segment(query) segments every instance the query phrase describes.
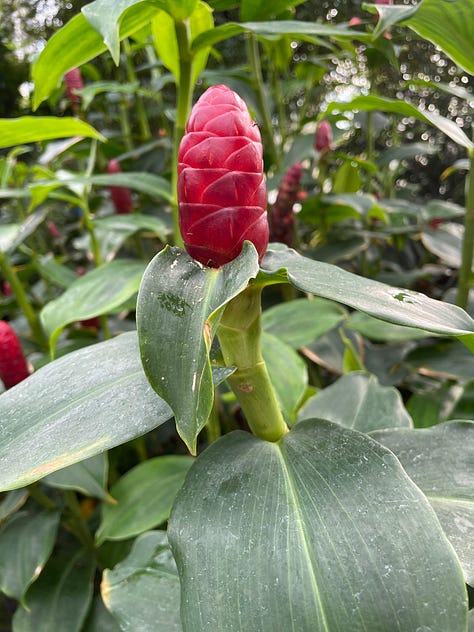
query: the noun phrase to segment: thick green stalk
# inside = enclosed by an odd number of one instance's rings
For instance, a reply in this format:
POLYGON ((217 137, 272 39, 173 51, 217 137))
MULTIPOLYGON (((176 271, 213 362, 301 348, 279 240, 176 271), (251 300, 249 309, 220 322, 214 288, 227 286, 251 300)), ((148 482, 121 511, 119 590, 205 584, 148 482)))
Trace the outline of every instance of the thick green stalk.
POLYGON ((39 320, 38 316, 30 302, 23 286, 14 269, 11 265, 6 254, 0 252, 0 270, 4 278, 10 285, 13 293, 19 306, 27 320, 36 342, 42 347, 47 348, 48 344, 47 339, 39 320))
POLYGON ((474 253, 474 149, 469 150, 470 165, 470 169, 466 179, 466 208, 464 220, 464 233, 462 246, 461 265, 459 273, 459 277, 457 299, 457 305, 465 309, 468 307, 469 297, 469 292, 472 285, 472 265, 474 253))
POLYGON ((226 366, 236 366, 237 370, 227 379, 241 406, 251 430, 257 437, 269 441, 277 441, 289 431, 283 418, 261 351, 261 287, 250 286, 229 302, 224 311, 217 332, 226 366))
POLYGON ((177 20, 175 23, 175 30, 178 44, 180 73, 177 88, 177 100, 176 119, 174 133, 174 138, 172 168, 173 221, 174 229, 174 241, 176 245, 183 246, 183 243, 179 227, 178 202, 177 203, 178 155, 180 142, 185 132, 185 127, 191 108, 193 88, 193 83, 192 79, 193 71, 193 55, 191 51, 190 41, 189 24, 187 20, 183 21, 177 20))
POLYGON ((247 36, 247 49, 254 88, 257 97, 260 113, 262 117, 264 142, 272 164, 276 166, 279 171, 280 167, 280 156, 274 141, 272 120, 264 90, 264 85, 257 39, 252 33, 247 36))
MULTIPOLYGON (((135 104, 141 132, 141 140, 144 142, 149 140, 152 136, 148 120, 142 99, 138 93, 135 93, 134 98, 135 104)), ((125 61, 128 79, 131 84, 137 81, 136 75, 132 60, 132 52, 128 39, 124 39, 123 45, 125 56, 125 61)))

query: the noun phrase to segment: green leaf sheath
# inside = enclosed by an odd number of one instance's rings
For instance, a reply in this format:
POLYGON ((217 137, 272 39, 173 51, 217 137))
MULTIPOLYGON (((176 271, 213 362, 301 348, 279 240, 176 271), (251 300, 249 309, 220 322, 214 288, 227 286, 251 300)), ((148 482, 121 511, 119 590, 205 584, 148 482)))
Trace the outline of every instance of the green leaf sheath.
POLYGON ((271 441, 277 441, 289 430, 283 418, 261 351, 261 288, 250 286, 228 303, 222 315, 217 333, 226 366, 236 366, 237 370, 227 379, 238 400, 249 425, 256 436, 271 441))

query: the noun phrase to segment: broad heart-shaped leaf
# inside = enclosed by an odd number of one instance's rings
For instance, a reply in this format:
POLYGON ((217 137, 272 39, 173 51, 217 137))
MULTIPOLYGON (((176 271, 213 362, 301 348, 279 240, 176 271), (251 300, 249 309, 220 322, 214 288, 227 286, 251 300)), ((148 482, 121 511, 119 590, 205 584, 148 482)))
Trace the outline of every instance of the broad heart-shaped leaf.
POLYGON ((36 514, 26 511, 22 511, 13 516, 0 532, 0 588, 5 594, 18 600, 22 599, 27 589, 39 576, 52 551, 56 537, 60 514, 52 511, 46 511, 36 514))
POLYGON ((336 303, 318 298, 312 299, 298 299, 281 303, 264 311, 262 315, 262 326, 265 332, 277 337, 287 344, 295 348, 299 348, 308 345, 320 336, 334 328, 345 316, 345 310, 336 303))
POLYGON ((0 396, 0 490, 6 490, 24 486, 50 473, 97 454, 146 433, 172 417, 172 409, 151 389, 141 366, 136 332, 130 332, 108 341, 90 346, 71 353, 45 366, 0 396))
POLYGON ((168 545, 166 531, 151 531, 138 537, 135 541, 129 555, 112 569, 104 571, 101 587, 101 591, 104 602, 120 625, 121 632, 182 632, 180 618, 180 585, 175 563, 168 545))
POLYGON ((471 0, 456 0, 450 3, 443 0, 423 0, 414 7, 397 7, 377 5, 376 9, 380 15, 380 19, 374 34, 375 38, 384 32, 388 26, 398 23, 408 26, 422 37, 430 41, 440 48, 457 64, 472 75, 474 74, 474 45, 472 35, 472 25, 474 21, 474 5, 471 0))
POLYGON ((70 117, 37 117, 25 116, 20 118, 10 119, 0 119, 0 148, 8 147, 22 143, 31 143, 46 140, 77 136, 96 138, 105 142, 106 139, 90 125, 78 119, 70 117))
POLYGON ((108 461, 106 453, 101 453, 46 476, 41 482, 51 487, 62 489, 72 489, 78 491, 87 496, 98 498, 102 500, 111 500, 106 490, 108 470, 108 461))
POLYGON ((110 493, 117 504, 103 505, 101 523, 96 533, 96 539, 99 544, 108 539, 114 540, 132 537, 162 524, 168 519, 174 499, 184 480, 186 474, 193 462, 190 456, 166 455, 147 460, 128 471, 111 489, 110 493))
POLYGON ((376 281, 358 276, 333 265, 309 259, 280 244, 271 244, 263 261, 261 268, 263 273, 256 281, 264 284, 287 280, 301 290, 348 305, 370 315, 395 324, 413 327, 436 333, 459 337, 464 344, 474 351, 474 320, 463 310, 455 306, 429 298, 422 294, 409 290, 392 287, 376 281), (264 275, 271 275, 269 279, 264 275))
MULTIPOLYGON (((68 70, 81 65, 103 52, 107 47, 99 33, 89 24, 84 16, 80 13, 74 17, 64 26, 51 37, 33 65, 32 76, 35 86, 33 101, 33 108, 37 109, 43 100, 47 99, 57 87, 61 79, 68 70)), ((158 10, 157 0, 153 4, 148 2, 140 2, 130 7, 123 16, 120 24, 119 35, 120 39, 127 37, 147 24, 158 10)))
POLYGON ((40 313, 41 322, 49 337, 52 350, 60 333, 66 325, 76 321, 92 318, 112 311, 120 306, 138 291, 141 279, 146 266, 143 262, 128 260, 116 260, 105 264, 78 278, 74 283, 69 286, 61 296, 47 304, 40 313))
POLYGON ((72 556, 65 554, 52 558, 39 579, 27 593, 25 607, 19 607, 15 613, 13 620, 13 631, 18 632, 35 632, 50 630, 56 632, 80 632, 91 602, 95 567, 95 561, 91 553, 79 552, 72 556))
MULTIPOLYGON (((143 0, 96 0, 88 4, 81 9, 82 13, 90 24, 102 37, 104 42, 109 50, 116 65, 119 65, 120 47, 120 35, 119 30, 122 17, 125 11, 135 5, 144 4, 143 0)), ((158 0, 153 3, 158 6, 161 4, 158 0)))
POLYGON ((460 565, 426 498, 407 475, 394 455, 365 435, 323 420, 307 420, 297 425, 277 443, 266 442, 240 430, 222 437, 197 458, 177 498, 170 520, 168 533, 181 581, 181 613, 184 631, 197 632, 212 630, 273 632, 277 630, 296 630, 300 632, 345 632, 429 629, 435 631, 464 632, 466 625, 467 609, 464 583, 460 565))
POLYGON ((348 102, 333 102, 328 105, 326 112, 341 111, 351 111, 355 110, 366 111, 384 111, 411 117, 424 121, 435 127, 451 138, 454 142, 469 150, 474 149, 474 143, 454 121, 438 114, 435 114, 426 110, 420 110, 409 102, 381 97, 373 95, 367 95, 365 96, 358 96, 348 102))
POLYGON ((401 462, 408 475, 423 491, 435 511, 444 530, 455 550, 463 567, 466 582, 474 586, 474 421, 451 421, 426 429, 402 429, 384 430, 371 433, 371 436, 394 452, 401 462))
POLYGON ((137 322, 141 356, 145 372, 153 388, 173 408, 178 432, 192 453, 195 453, 197 435, 207 421, 213 402, 213 388, 209 355, 209 347, 215 328, 215 319, 211 320, 209 332, 205 332, 206 323, 216 311, 245 288, 251 278, 255 277, 258 271, 257 253, 252 243, 246 242, 239 257, 218 269, 214 269, 203 266, 179 248, 167 247, 152 260, 144 274, 137 301, 137 322))
POLYGON ((333 384, 308 400, 299 412, 299 420, 310 418, 322 418, 362 432, 385 428, 402 427, 412 427, 413 423, 408 413, 404 407, 400 393, 395 388, 381 386, 374 375, 369 375, 363 372, 353 372, 342 377, 333 384))

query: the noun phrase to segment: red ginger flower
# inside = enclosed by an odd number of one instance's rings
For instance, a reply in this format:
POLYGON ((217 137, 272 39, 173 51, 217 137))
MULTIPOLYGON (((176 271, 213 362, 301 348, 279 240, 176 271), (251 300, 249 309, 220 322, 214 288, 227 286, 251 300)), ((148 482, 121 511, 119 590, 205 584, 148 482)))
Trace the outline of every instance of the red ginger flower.
POLYGON ((276 200, 271 208, 269 216, 270 232, 270 236, 271 240, 283 243, 291 247, 295 247, 295 219, 293 211, 293 207, 298 198, 300 183, 302 175, 302 163, 296 162, 287 170, 280 184, 276 200))
POLYGON ((6 389, 11 388, 29 376, 28 366, 19 341, 14 330, 8 322, 0 320, 0 377, 6 389))
POLYGON ((81 90, 84 86, 80 70, 77 68, 73 68, 64 75, 64 79, 66 88, 66 93, 69 100, 73 109, 73 110, 77 110, 79 106, 81 99, 80 95, 76 94, 75 90, 81 90))
POLYGON ((331 125, 328 121, 322 120, 317 127, 314 144, 315 149, 320 152, 325 151, 331 151, 332 147, 332 142, 333 138, 331 125))
MULTIPOLYGON (((132 212, 133 208, 133 203, 131 193, 128 188, 116 186, 110 186, 109 189, 110 195, 114 204, 115 210, 117 214, 127 214, 132 212)), ((107 173, 111 174, 118 173, 123 173, 119 163, 116 159, 113 159, 108 162, 107 169, 107 173)))
POLYGON ((210 87, 201 97, 193 108, 186 127, 186 132, 180 144, 178 159, 178 194, 180 227, 187 253, 206 266, 218 267, 232 260, 238 256, 246 239, 253 243, 261 261, 267 248, 269 231, 266 210, 267 198, 263 170, 263 150, 258 126, 252 121, 245 103, 235 92, 223 85, 210 87))

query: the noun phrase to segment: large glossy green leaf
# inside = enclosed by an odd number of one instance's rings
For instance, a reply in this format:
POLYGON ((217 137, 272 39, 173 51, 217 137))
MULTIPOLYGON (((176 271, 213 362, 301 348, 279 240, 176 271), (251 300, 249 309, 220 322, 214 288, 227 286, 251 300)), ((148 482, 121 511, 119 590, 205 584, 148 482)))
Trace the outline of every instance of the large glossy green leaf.
POLYGON ((310 399, 302 408, 299 413, 299 420, 310 418, 322 418, 362 432, 385 428, 402 427, 412 427, 412 421, 404 406, 400 393, 395 388, 381 386, 378 382, 376 377, 362 372, 353 372, 343 377, 310 399))
MULTIPOLYGON (((230 22, 217 27, 211 30, 207 31, 196 37, 192 44, 192 50, 197 51, 204 47, 212 46, 219 42, 242 33, 251 33, 265 37, 283 36, 287 35, 303 39, 309 37, 348 38, 352 40, 354 37, 354 33, 353 29, 339 26, 334 26, 317 22, 307 22, 291 20, 275 21, 247 22, 242 23, 230 22)), ((370 35, 366 35, 358 31, 356 39, 370 41, 370 35)))
POLYGON ((56 537, 60 514, 52 511, 46 511, 36 514, 26 511, 21 511, 12 517, 5 525, 0 532, 0 588, 5 594, 18 600, 22 599, 27 589, 39 576, 52 551, 56 537))
POLYGON ((53 350, 57 339, 62 330, 66 325, 76 321, 87 319, 108 313, 119 307, 138 291, 141 279, 146 266, 143 262, 127 260, 116 260, 105 264, 89 272, 72 283, 60 297, 49 302, 43 309, 40 314, 41 321, 45 330, 50 337, 50 344, 53 350))
POLYGON ((471 0, 458 0, 447 2, 443 0, 423 0, 414 7, 397 7, 377 5, 376 9, 380 15, 380 20, 374 33, 374 37, 378 36, 390 26, 397 23, 408 26, 422 37, 430 41, 440 48, 463 69, 471 74, 474 74, 474 45, 472 35, 472 25, 474 21, 474 5, 471 0))
POLYGON ((374 432, 371 436, 394 452, 401 462, 407 473, 426 495, 437 515, 462 564, 466 582, 474 586, 474 421, 452 421, 426 429, 397 429, 374 432))
POLYGON ((129 471, 111 488, 110 493, 117 504, 103 505, 101 522, 96 534, 96 539, 99 544, 108 539, 114 540, 125 539, 137 535, 162 524, 168 519, 173 501, 184 480, 186 474, 193 462, 192 457, 176 455, 169 455, 154 458, 138 465, 129 471))
POLYGON ((262 354, 270 376, 271 381, 275 389, 280 408, 287 423, 291 425, 295 421, 297 407, 304 395, 308 382, 307 365, 294 349, 273 335, 263 332, 262 337, 262 354))
POLYGON ((274 282, 287 280, 301 290, 342 303, 386 321, 401 325, 423 329, 430 332, 459 337, 474 352, 474 321, 468 314, 458 307, 429 298, 422 294, 409 290, 392 287, 373 280, 355 275, 335 266, 306 258, 280 244, 271 244, 261 266, 263 273, 273 276, 269 279, 265 279, 265 275, 261 275, 262 283, 274 282))
POLYGON ((73 556, 64 555, 54 558, 49 562, 40 578, 32 587, 26 597, 25 607, 19 607, 15 613, 13 621, 13 631, 18 632, 37 632, 41 631, 68 632, 80 632, 91 602, 95 567, 95 560, 90 553, 79 552, 73 556))
POLYGON ((262 315, 262 326, 265 332, 277 337, 287 344, 295 348, 299 348, 309 344, 317 338, 335 327, 345 316, 345 310, 338 304, 319 298, 312 299, 298 299, 281 303, 264 311, 262 315))
POLYGON ((465 589, 460 565, 428 502, 391 453, 365 435, 326 421, 308 420, 297 425, 278 443, 265 442, 243 431, 229 434, 210 446, 194 463, 173 508, 168 533, 181 581, 182 618, 184 631, 236 630, 319 632, 343 632, 432 629, 464 632, 467 614, 465 589))
POLYGON ((46 140, 76 136, 81 136, 100 139, 105 142, 105 138, 90 125, 78 119, 70 117, 39 117, 25 116, 20 118, 10 119, 0 119, 0 148, 8 147, 22 143, 31 143, 46 140))
POLYGON ((137 304, 137 320, 142 360, 145 372, 153 387, 170 405, 174 412, 179 433, 191 451, 195 452, 197 435, 207 421, 213 403, 213 388, 209 355, 209 347, 215 328, 215 319, 211 319, 209 331, 205 332, 206 323, 219 309, 246 287, 250 279, 256 275, 258 270, 257 254, 252 244, 246 242, 240 256, 218 269, 207 268, 178 248, 165 248, 150 263, 143 277, 137 304))
POLYGON ((27 379, 0 396, 0 489, 4 490, 24 486, 50 473, 99 453, 141 435, 172 418, 172 410, 149 386, 141 365, 136 332, 124 334, 114 339, 73 352, 47 365, 33 374, 27 379))
MULTIPOLYGON (((106 45, 101 36, 88 22, 82 13, 74 17, 63 27, 51 37, 33 65, 32 76, 35 86, 33 104, 34 110, 53 93, 66 71, 83 64, 106 50, 106 45)), ((131 7, 124 15, 120 23, 119 34, 120 40, 147 25, 158 9, 156 0, 152 3, 148 2, 141 2, 131 7)))
POLYGON ((381 111, 390 112, 404 116, 412 117, 426 122, 440 130, 449 137, 456 143, 469 150, 474 149, 474 143, 456 123, 452 120, 437 114, 424 110, 418 108, 406 101, 387 98, 371 95, 366 95, 356 97, 350 101, 342 103, 338 102, 329 103, 326 112, 341 111, 351 111, 355 110, 366 111, 381 111))
POLYGON ((78 491, 87 496, 98 498, 102 500, 106 500, 111 499, 106 490, 108 470, 108 461, 106 453, 102 453, 48 475, 41 481, 45 484, 51 487, 62 489, 72 489, 78 491))
POLYGON ((122 632, 182 632, 180 618, 180 585, 175 563, 168 545, 166 531, 151 531, 140 536, 135 540, 132 550, 128 556, 111 570, 104 571, 101 587, 102 597, 107 607, 119 623, 122 632))

